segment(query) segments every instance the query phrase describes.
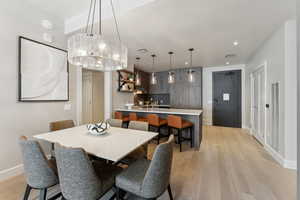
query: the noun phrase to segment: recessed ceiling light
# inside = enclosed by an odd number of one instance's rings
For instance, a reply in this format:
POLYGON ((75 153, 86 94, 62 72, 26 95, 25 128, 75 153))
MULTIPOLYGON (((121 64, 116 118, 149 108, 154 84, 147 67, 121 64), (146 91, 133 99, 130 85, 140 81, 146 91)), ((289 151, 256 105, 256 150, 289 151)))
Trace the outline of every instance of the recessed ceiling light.
POLYGON ((48 29, 46 30, 50 30, 53 29, 53 25, 51 21, 49 20, 42 20, 41 24, 43 28, 48 29))
POLYGON ((231 62, 226 62, 226 65, 229 65, 230 63, 231 62))
POLYGON ((186 65, 190 64, 186 61, 185 64, 186 65))
POLYGON ((238 46, 239 44, 239 42, 238 41, 234 41, 233 44, 234 46, 238 46))

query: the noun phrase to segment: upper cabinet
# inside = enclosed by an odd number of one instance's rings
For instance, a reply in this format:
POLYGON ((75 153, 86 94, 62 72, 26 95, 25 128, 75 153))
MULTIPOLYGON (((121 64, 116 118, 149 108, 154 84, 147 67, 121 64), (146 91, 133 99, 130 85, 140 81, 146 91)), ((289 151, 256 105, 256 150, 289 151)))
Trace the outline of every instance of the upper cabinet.
POLYGON ((170 106, 177 108, 188 108, 195 109, 202 108, 202 67, 193 68, 194 74, 194 82, 188 82, 187 69, 178 69, 174 70, 175 72, 175 83, 171 84, 168 83, 168 72, 160 72, 156 73, 157 79, 157 85, 150 85, 150 94, 169 94, 170 98, 170 106))

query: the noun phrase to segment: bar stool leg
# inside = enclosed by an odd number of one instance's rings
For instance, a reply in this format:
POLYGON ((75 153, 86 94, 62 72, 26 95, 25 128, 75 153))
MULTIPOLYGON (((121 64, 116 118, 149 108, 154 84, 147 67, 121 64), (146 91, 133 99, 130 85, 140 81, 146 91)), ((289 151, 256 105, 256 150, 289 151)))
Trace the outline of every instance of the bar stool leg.
POLYGON ((180 152, 182 152, 182 129, 178 129, 178 138, 179 142, 178 140, 180 147, 180 152))
POLYGON ((193 140, 194 142, 193 135, 193 127, 194 126, 190 127, 190 145, 192 149, 193 147, 193 140))

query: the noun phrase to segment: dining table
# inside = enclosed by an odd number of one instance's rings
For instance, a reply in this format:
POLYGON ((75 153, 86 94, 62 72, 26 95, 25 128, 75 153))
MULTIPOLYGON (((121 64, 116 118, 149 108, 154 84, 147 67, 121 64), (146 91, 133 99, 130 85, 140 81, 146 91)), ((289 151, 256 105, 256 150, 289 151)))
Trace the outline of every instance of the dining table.
POLYGON ((141 146, 147 143, 159 134, 154 132, 153 132, 130 129, 123 128, 111 127, 107 130, 105 134, 96 136, 89 133, 86 125, 82 125, 71 128, 50 132, 45 133, 33 136, 34 138, 52 143, 58 143, 63 146, 67 147, 76 148, 80 148, 84 149, 87 153, 100 158, 113 162, 117 162, 141 146))

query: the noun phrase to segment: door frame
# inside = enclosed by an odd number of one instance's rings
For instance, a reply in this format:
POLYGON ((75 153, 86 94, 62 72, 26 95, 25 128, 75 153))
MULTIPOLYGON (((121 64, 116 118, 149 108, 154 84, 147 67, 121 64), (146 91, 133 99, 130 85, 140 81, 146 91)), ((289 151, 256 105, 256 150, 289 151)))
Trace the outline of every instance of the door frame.
MULTIPOLYGON (((254 116, 253 109, 254 89, 254 81, 253 74, 259 70, 263 69, 264 71, 264 81, 265 93, 264 93, 265 105, 267 104, 267 91, 268 93, 267 86, 267 63, 265 60, 265 62, 259 65, 251 72, 250 77, 250 90, 251 94, 250 109, 251 117, 250 115, 251 123, 250 134, 254 136, 253 129, 254 116)), ((264 138, 262 141, 260 138, 254 137, 261 143, 265 146, 267 143, 267 138, 268 124, 269 126, 268 119, 268 109, 264 105, 264 119, 265 123, 264 130, 264 138)))
MULTIPOLYGON (((244 106, 244 73, 243 69, 226 69, 228 70, 216 71, 212 71, 212 124, 214 127, 214 111, 215 107, 214 98, 214 80, 215 82, 214 75, 216 73, 222 72, 235 71, 240 71, 240 105, 240 128, 244 128, 243 122, 244 106)), ((238 127, 234 127, 232 128, 236 128, 238 127)))

